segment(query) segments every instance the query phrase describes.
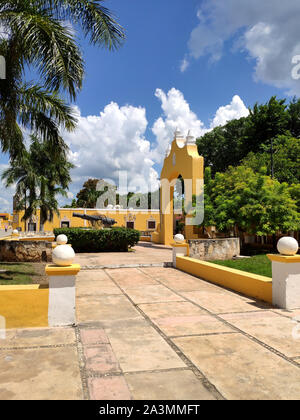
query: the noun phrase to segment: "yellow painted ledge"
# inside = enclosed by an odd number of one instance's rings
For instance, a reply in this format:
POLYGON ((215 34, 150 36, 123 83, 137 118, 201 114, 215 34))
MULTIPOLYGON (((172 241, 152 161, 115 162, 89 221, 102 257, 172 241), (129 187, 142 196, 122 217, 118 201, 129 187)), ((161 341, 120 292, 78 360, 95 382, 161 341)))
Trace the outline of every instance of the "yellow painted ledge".
POLYGON ((176 261, 176 268, 211 282, 241 293, 247 296, 267 302, 272 304, 272 279, 268 277, 258 275, 207 262, 187 257, 177 256, 176 261))
POLYGON ((269 259, 269 260, 278 262, 287 263, 300 263, 300 255, 287 256, 278 254, 267 254, 267 256, 269 259))
POLYGON ((13 285, 9 286, 0 286, 0 315, 4 317, 5 319, 7 329, 16 328, 47 327, 48 325, 48 311, 49 289, 38 285, 13 285))
POLYGON ((147 242, 151 242, 151 236, 141 236, 140 239, 140 241, 147 242))
POLYGON ((49 276, 66 276, 77 275, 81 268, 82 267, 78 264, 73 264, 69 266, 64 267, 60 267, 56 265, 52 264, 53 265, 47 265, 45 269, 45 273, 49 276))

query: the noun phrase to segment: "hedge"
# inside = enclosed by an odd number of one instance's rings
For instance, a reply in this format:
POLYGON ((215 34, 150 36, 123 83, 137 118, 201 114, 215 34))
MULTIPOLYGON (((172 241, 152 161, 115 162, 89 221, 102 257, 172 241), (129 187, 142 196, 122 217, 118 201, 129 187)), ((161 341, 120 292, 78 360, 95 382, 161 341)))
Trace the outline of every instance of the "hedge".
POLYGON ((136 230, 119 227, 99 230, 76 228, 57 228, 53 230, 56 237, 60 234, 65 234, 68 238, 68 243, 72 244, 73 249, 77 252, 121 252, 128 251, 129 248, 137 244, 140 238, 140 233, 136 230))

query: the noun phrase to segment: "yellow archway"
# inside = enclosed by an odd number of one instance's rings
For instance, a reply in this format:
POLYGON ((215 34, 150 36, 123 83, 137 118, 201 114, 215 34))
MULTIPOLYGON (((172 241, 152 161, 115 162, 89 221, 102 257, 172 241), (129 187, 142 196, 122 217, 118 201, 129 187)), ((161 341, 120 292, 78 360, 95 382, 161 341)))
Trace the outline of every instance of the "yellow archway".
MULTIPOLYGON (((167 151, 161 175, 160 200, 160 224, 157 230, 152 236, 153 242, 169 245, 173 242, 173 197, 174 189, 178 176, 180 175, 184 178, 185 194, 190 197, 200 194, 199 187, 203 186, 204 164, 203 157, 198 154, 197 146, 195 142, 195 138, 189 134, 186 139, 177 129, 174 138, 167 151)), ((185 239, 191 239, 199 237, 194 234, 193 226, 186 223, 185 230, 185 239)), ((187 215, 186 222, 188 217, 187 215)))

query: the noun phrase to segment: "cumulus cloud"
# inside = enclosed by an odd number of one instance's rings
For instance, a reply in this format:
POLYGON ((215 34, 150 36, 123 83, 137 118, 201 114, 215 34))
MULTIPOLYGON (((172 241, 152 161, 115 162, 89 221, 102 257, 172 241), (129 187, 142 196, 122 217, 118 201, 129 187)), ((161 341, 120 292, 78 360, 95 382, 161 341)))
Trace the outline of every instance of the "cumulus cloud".
POLYGON ((151 153, 153 158, 156 162, 161 163, 164 157, 164 154, 169 143, 173 139, 173 135, 177 127, 185 136, 190 128, 193 134, 196 137, 203 135, 206 130, 203 123, 191 109, 183 94, 178 89, 173 88, 166 94, 163 90, 159 89, 156 90, 155 95, 161 102, 161 104, 163 115, 156 120, 152 128, 152 131, 156 137, 156 145, 151 153))
POLYGON ((190 56, 196 59, 207 55, 211 61, 219 61, 224 53, 224 42, 233 41, 235 49, 247 52, 249 57, 255 61, 255 79, 281 88, 287 88, 290 94, 300 94, 300 83, 292 78, 292 57, 300 54, 299 25, 300 1, 296 0, 290 0, 286 3, 279 0, 255 0, 242 2, 238 0, 206 0, 202 5, 198 13, 199 24, 195 27, 191 33, 188 45, 190 56))
POLYGON ((221 106, 217 111, 214 118, 211 123, 210 128, 214 128, 218 126, 223 126, 229 121, 234 119, 238 119, 242 117, 246 117, 249 115, 249 111, 247 107, 246 107, 244 103, 238 95, 235 95, 232 100, 230 104, 225 106, 221 106))
MULTIPOLYGON (((162 115, 156 119, 151 128, 156 140, 151 143, 147 138, 147 128, 149 128, 145 108, 128 105, 120 106, 116 102, 111 102, 97 115, 83 116, 78 106, 74 109, 78 122, 76 131, 62 134, 70 148, 69 159, 77 167, 71 172, 72 182, 67 198, 60 199, 61 203, 70 202, 81 188, 84 182, 89 178, 102 178, 119 185, 119 173, 126 171, 128 191, 145 192, 150 186, 153 191, 158 187, 159 168, 163 161, 168 144, 172 141, 175 129, 179 128, 185 136, 190 128, 194 136, 198 137, 218 125, 225 124, 228 120, 246 115, 247 109, 239 96, 234 96, 230 104, 219 108, 216 113, 210 125, 206 128, 204 124, 192 110, 183 93, 173 87, 169 92, 165 92, 161 89, 157 89, 155 93, 156 98, 161 102, 162 115)), ((0 207, 2 211, 12 207, 13 188, 7 190, 0 182, 0 207)), ((8 166, 0 165, 0 174, 8 166)))
POLYGON ((145 108, 127 105, 121 107, 116 103, 110 102, 99 115, 87 116, 82 116, 78 107, 77 111, 78 126, 75 133, 64 133, 64 137, 70 148, 70 160, 77 166, 73 173, 73 190, 76 185, 77 192, 85 180, 89 178, 108 178, 117 184, 119 184, 119 171, 127 171, 128 183, 131 190, 135 184, 144 192, 148 189, 149 182, 158 184, 158 174, 153 168, 154 162, 149 158, 151 143, 144 137, 148 125, 145 108))

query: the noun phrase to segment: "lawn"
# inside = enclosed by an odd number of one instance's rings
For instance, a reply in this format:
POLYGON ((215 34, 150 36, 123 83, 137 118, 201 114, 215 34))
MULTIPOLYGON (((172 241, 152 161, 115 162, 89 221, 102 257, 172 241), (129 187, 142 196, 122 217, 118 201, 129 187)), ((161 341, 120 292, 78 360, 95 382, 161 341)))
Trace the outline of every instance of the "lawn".
POLYGON ((271 261, 267 257, 266 255, 257 255, 252 257, 243 259, 233 260, 219 261, 221 260, 215 261, 210 261, 213 263, 232 268, 261 275, 268 277, 272 277, 271 261))
POLYGON ((0 262, 0 285, 15 285, 22 284, 20 285, 30 284, 45 283, 45 279, 43 275, 44 268, 45 264, 33 263, 12 263, 0 262))

